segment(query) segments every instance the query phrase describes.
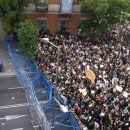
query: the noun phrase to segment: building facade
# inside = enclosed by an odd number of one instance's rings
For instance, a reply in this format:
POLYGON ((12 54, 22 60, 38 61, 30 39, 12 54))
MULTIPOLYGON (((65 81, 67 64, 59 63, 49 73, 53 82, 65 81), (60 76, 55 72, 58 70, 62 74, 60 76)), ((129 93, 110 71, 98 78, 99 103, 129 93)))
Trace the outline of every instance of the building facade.
POLYGON ((82 14, 80 10, 79 0, 38 0, 38 2, 34 4, 29 4, 29 6, 25 8, 25 12, 24 13, 26 18, 34 21, 37 27, 37 29, 43 28, 48 29, 51 33, 55 33, 55 32, 68 29, 71 33, 75 33, 77 31, 79 23, 82 21, 87 19, 87 15, 86 14, 82 14))

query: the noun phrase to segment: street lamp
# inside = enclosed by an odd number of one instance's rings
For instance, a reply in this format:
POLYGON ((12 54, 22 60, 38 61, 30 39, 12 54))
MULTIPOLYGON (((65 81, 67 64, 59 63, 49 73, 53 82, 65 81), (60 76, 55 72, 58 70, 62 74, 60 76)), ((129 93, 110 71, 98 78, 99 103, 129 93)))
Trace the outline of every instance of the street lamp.
MULTIPOLYGON (((121 20, 122 20, 122 16, 123 14, 126 15, 130 17, 130 13, 126 13, 126 12, 121 12, 121 16, 120 16, 120 30, 121 30, 121 20)), ((129 60, 127 55, 127 64, 129 62, 129 60)), ((129 42, 129 41, 128 41, 129 42)), ((128 43, 129 44, 129 43, 128 43)))
MULTIPOLYGON (((54 47, 58 50, 57 55, 57 59, 56 72, 56 88, 58 85, 58 81, 59 69, 59 65, 60 51, 60 46, 57 46, 53 43, 49 41, 49 38, 42 38, 42 41, 44 41, 48 43, 54 47)), ((54 129, 54 111, 53 109, 52 116, 52 124, 51 128, 54 129)), ((55 95, 55 90, 53 90, 53 95, 54 93, 53 98, 55 95)))
POLYGON ((130 13, 122 12, 121 11, 120 22, 120 27, 121 25, 122 16, 123 14, 129 16, 130 16, 130 13))
POLYGON ((59 64, 60 50, 60 46, 57 46, 53 43, 49 41, 49 38, 42 38, 42 41, 44 41, 50 44, 58 50, 57 55, 57 59, 56 72, 56 88, 58 86, 58 82, 59 68, 59 64))

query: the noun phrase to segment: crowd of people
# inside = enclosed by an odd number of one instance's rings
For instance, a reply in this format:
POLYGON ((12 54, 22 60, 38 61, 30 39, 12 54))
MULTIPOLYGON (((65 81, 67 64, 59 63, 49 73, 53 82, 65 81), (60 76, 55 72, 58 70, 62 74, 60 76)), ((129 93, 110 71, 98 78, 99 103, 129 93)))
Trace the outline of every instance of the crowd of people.
POLYGON ((58 72, 58 81, 56 85, 56 80, 57 54, 58 53, 57 48, 46 42, 40 37, 38 39, 35 50, 36 52, 35 59, 39 67, 61 94, 66 98, 69 109, 73 110, 79 118, 83 125, 84 130, 130 130, 130 49, 127 42, 127 35, 130 30, 128 22, 121 27, 115 27, 109 30, 107 33, 96 39, 87 38, 87 39, 81 37, 79 32, 75 35, 68 32, 64 35, 58 32, 54 34, 49 33, 49 32, 42 34, 42 37, 50 39, 49 41, 60 47, 59 65, 58 72), (86 77, 85 72, 86 66, 95 73, 96 77, 94 84, 86 77), (84 93, 81 92, 84 91, 84 93))

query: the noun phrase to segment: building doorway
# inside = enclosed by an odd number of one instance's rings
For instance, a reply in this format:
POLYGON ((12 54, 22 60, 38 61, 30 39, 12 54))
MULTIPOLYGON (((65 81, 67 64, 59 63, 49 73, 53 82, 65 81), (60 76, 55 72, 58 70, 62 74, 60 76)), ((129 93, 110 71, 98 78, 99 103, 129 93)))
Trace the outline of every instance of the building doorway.
POLYGON ((37 29, 39 33, 39 34, 41 38, 44 34, 47 28, 46 27, 46 21, 48 20, 44 19, 37 19, 37 29))
POLYGON ((69 26, 69 20, 67 18, 64 18, 60 19, 60 25, 59 29, 61 33, 64 33, 68 30, 69 26))

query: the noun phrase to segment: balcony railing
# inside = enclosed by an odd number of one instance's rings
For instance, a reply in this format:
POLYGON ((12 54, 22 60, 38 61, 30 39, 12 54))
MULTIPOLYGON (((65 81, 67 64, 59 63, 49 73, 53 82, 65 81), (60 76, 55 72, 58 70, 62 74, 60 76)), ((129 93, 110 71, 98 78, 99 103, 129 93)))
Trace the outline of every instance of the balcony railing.
POLYGON ((73 6, 73 13, 80 13, 81 11, 81 5, 77 4, 76 4, 74 5, 73 6))
POLYGON ((42 6, 36 5, 35 8, 36 13, 37 12, 41 12, 46 13, 48 10, 48 5, 42 6))
MULTIPOLYGON (((45 4, 44 6, 42 5, 38 6, 40 5, 33 4, 29 4, 28 6, 24 8, 24 11, 27 12, 44 12, 42 13, 51 12, 60 12, 61 5, 59 4, 45 4)), ((72 13, 80 13, 81 12, 80 5, 76 4, 74 5, 73 5, 72 9, 72 13)))
POLYGON ((28 6, 24 8, 24 11, 27 12, 41 12, 46 13, 48 10, 48 4, 43 5, 33 4, 29 4, 28 6))

